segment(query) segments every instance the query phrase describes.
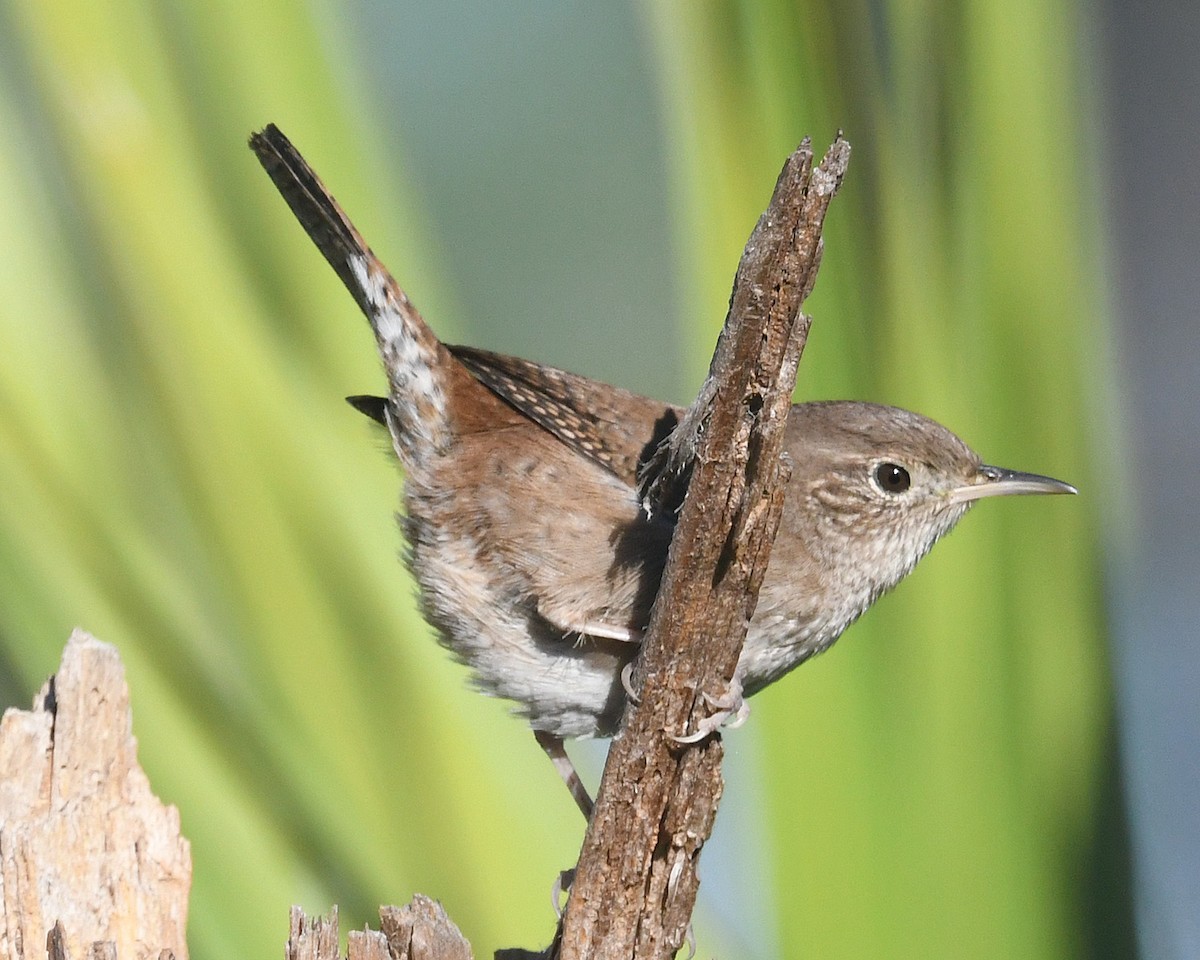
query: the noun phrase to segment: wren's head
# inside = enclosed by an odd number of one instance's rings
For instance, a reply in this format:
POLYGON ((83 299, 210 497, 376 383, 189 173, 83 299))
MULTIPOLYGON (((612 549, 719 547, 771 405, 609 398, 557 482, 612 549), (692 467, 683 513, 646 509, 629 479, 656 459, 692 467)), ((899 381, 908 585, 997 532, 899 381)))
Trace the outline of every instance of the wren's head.
POLYGON ((1050 478, 987 466, 964 442, 938 423, 905 410, 857 401, 798 404, 790 412, 786 447, 792 470, 781 526, 755 619, 767 630, 786 635, 786 642, 802 659, 825 648, 880 595, 902 579, 941 536, 947 534, 977 499, 1000 495, 1077 492, 1069 485, 1050 478))
POLYGON ((1074 487, 1050 478, 983 465, 979 456, 949 430, 934 421, 903 409, 858 402, 828 402, 797 405, 789 417, 788 448, 793 470, 789 488, 790 509, 784 523, 794 527, 800 542, 812 547, 813 560, 828 572, 871 581, 871 599, 900 580, 942 535, 948 532, 977 500, 988 496, 1042 493, 1075 493, 1074 487))

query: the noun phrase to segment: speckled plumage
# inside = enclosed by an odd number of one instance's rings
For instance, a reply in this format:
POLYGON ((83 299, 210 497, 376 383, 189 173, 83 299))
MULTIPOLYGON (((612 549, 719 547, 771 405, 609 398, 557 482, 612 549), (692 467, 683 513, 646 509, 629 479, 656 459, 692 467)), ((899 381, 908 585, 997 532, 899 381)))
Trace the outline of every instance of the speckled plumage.
MULTIPOLYGON (((387 398, 352 398, 355 405, 387 426, 405 473, 403 528, 425 615, 449 650, 468 665, 482 690, 512 700, 535 728, 557 737, 613 734, 624 698, 619 672, 635 653, 662 574, 672 529, 666 518, 649 519, 638 502, 637 469, 678 419, 678 409, 577 375, 479 350, 442 345, 291 144, 271 126, 250 143, 309 234, 352 293, 374 329, 390 387, 387 398)), ((853 402, 797 404, 790 413, 785 448, 792 465, 781 525, 737 672, 748 696, 830 645, 879 595, 897 583, 979 497, 1005 493, 1074 492, 1056 480, 987 467, 957 436, 927 418, 896 408, 853 402)))

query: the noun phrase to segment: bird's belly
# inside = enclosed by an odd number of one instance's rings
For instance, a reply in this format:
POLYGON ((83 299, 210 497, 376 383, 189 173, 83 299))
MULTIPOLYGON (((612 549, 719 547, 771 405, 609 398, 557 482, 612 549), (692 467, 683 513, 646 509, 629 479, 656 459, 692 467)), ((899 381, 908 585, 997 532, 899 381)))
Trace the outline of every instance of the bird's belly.
POLYGON ((848 626, 869 606, 870 596, 848 593, 841 603, 826 603, 801 607, 793 601, 778 601, 765 588, 749 628, 738 666, 738 676, 747 697, 777 680, 810 658, 828 649, 848 626))
POLYGON ((471 669, 473 683, 484 693, 513 701, 516 713, 526 718, 532 727, 563 737, 612 736, 625 700, 619 672, 638 650, 634 643, 564 633, 538 615, 533 602, 521 596, 520 585, 505 581, 481 556, 478 546, 468 537, 423 536, 409 520, 410 566, 419 584, 424 617, 437 631, 439 642, 471 669))

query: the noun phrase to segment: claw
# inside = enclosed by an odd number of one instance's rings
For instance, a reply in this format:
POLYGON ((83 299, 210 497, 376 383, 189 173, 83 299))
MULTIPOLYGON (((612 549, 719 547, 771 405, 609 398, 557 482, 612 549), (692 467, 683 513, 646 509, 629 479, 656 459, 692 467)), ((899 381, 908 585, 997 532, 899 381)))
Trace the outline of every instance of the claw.
POLYGON ((671 735, 671 739, 680 744, 692 744, 700 742, 718 731, 724 726, 734 729, 744 724, 749 715, 750 709, 743 696, 743 689, 740 680, 735 676, 724 694, 715 696, 703 691, 702 697, 709 706, 714 708, 714 713, 698 722, 696 729, 693 733, 684 735, 671 735))
POLYGON ((562 871, 557 875, 552 885, 552 905, 557 917, 561 920, 563 915, 564 909, 560 901, 563 893, 569 891, 575 877, 575 867, 562 871))
POLYGON ((750 711, 749 704, 743 699, 739 697, 738 702, 730 708, 723 708, 721 704, 717 702, 718 698, 713 698, 705 693, 705 698, 709 705, 720 708, 717 715, 724 714, 723 725, 729 729, 736 729, 743 725, 749 717, 750 711), (732 713, 732 719, 729 718, 732 713))
POLYGON ((629 661, 622 669, 620 675, 621 682, 628 699, 632 704, 636 705, 640 704, 640 697, 637 692, 633 689, 632 680, 633 661, 629 661))
POLYGON ((697 948, 696 944, 696 940, 692 924, 689 922, 688 926, 685 932, 685 941, 688 948, 688 952, 685 960, 691 960, 695 957, 697 948))

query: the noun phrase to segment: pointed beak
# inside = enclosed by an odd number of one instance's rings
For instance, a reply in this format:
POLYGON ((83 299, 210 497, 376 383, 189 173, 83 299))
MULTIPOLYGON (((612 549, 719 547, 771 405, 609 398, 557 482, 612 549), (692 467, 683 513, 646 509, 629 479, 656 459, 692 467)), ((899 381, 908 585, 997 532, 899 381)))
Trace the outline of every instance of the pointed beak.
POLYGON ((1040 475, 1009 470, 984 464, 970 483, 950 491, 949 498, 952 503, 972 502, 986 497, 1016 495, 1047 494, 1074 494, 1078 492, 1074 486, 1059 480, 1040 475))

